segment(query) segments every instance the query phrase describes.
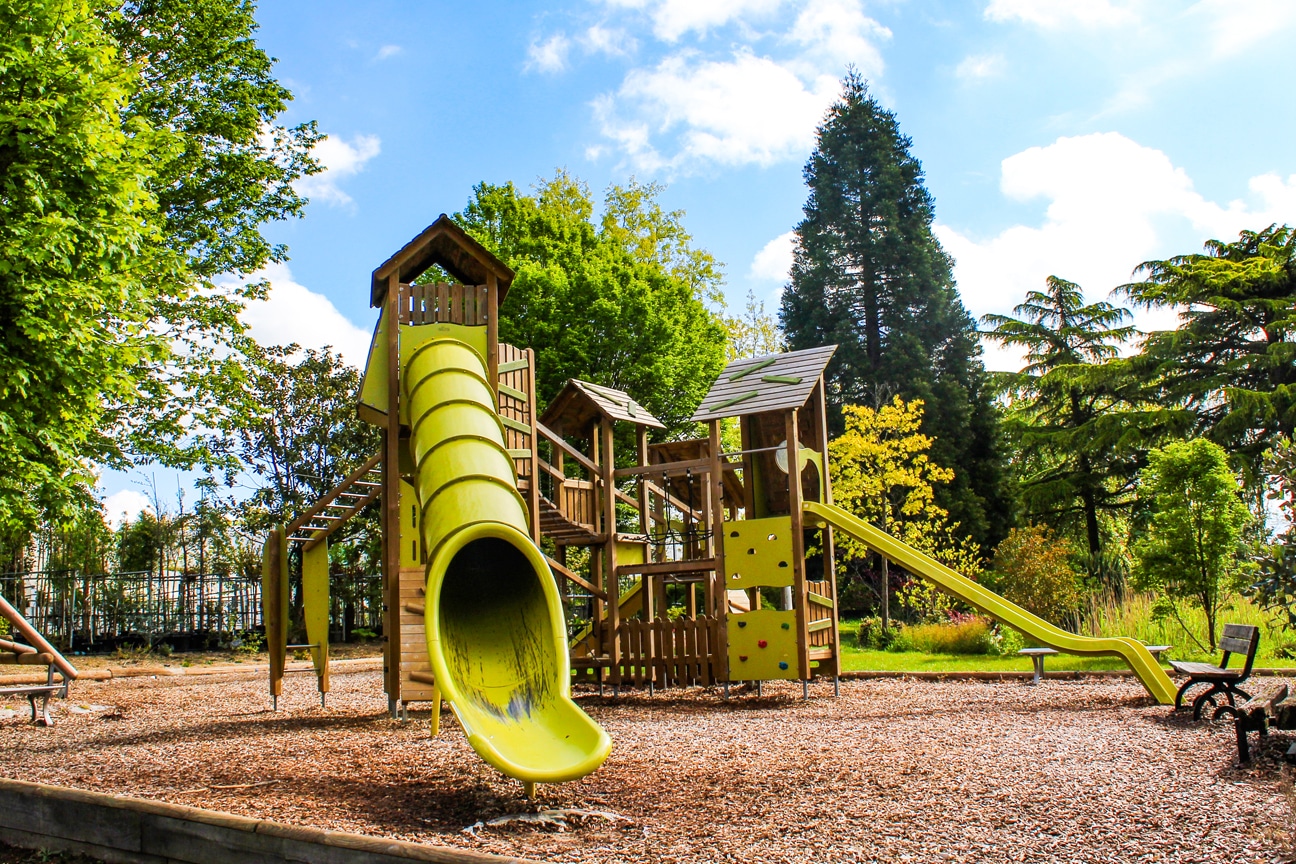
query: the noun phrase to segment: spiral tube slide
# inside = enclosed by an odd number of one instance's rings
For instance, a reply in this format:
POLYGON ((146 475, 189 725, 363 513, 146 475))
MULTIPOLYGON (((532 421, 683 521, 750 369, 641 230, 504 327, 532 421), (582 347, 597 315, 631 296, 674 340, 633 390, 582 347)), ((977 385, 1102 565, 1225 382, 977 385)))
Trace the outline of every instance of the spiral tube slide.
POLYGON ((557 585, 543 556, 528 536, 526 506, 516 487, 514 471, 482 357, 462 341, 439 337, 420 346, 407 361, 404 378, 408 402, 421 538, 427 557, 425 609, 426 639, 433 673, 475 752, 496 769, 529 785, 582 778, 600 766, 611 750, 611 738, 570 698, 570 669, 563 612, 557 585))
POLYGON ((1152 697, 1162 704, 1174 704, 1175 688, 1169 677, 1143 645, 1136 640, 1125 637, 1084 637, 1063 630, 994 593, 884 532, 834 506, 806 501, 803 511, 815 520, 828 523, 913 573, 931 582, 939 589, 980 610, 991 617, 1017 629, 1046 646, 1069 654, 1119 656, 1126 661, 1152 697))

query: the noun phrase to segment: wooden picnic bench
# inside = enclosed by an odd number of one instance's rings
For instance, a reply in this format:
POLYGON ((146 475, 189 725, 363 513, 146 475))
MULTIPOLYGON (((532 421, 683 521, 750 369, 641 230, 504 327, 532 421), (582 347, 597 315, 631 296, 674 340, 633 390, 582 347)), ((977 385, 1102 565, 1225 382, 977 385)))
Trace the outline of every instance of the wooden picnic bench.
POLYGON ((1236 705, 1235 696, 1248 700, 1252 697, 1239 687, 1251 674, 1260 639, 1260 628, 1253 625, 1225 624, 1219 645, 1223 652, 1221 661, 1218 666, 1200 662, 1170 661, 1170 665, 1175 671, 1188 676, 1188 680, 1177 691, 1175 702, 1176 711, 1182 706, 1183 697, 1188 690, 1200 684, 1206 684, 1210 687, 1193 701, 1193 720, 1199 720, 1207 703, 1214 706, 1216 697, 1221 694, 1232 708, 1236 705), (1228 668, 1231 655, 1245 655, 1245 663, 1240 667, 1228 668))
MULTIPOLYGON (((1265 736, 1270 728, 1285 730, 1296 729, 1296 700, 1288 701, 1289 690, 1287 685, 1283 684, 1238 706, 1225 705, 1216 709, 1212 719, 1217 719, 1223 715, 1230 715, 1234 718, 1239 761, 1239 765, 1251 761, 1247 735, 1251 731, 1257 731, 1261 737, 1265 736)), ((1286 757, 1289 762, 1296 756, 1296 744, 1293 744, 1286 757)))
POLYGON ((0 696, 25 696, 31 705, 32 722, 49 727, 53 724, 47 702, 51 696, 66 698, 71 681, 77 677, 77 671, 4 597, 0 595, 0 619, 8 621, 15 634, 26 640, 28 644, 19 643, 10 639, 0 639, 0 664, 13 664, 21 666, 46 666, 46 683, 0 687, 0 696))

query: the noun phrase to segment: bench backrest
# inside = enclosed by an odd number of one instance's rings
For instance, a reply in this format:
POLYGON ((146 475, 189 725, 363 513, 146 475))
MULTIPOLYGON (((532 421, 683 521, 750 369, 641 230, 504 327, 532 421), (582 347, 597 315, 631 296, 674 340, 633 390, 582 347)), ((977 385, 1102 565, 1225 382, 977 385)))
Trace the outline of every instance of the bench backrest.
POLYGON ((1223 630, 1223 635, 1219 642, 1219 647, 1224 651, 1220 666, 1226 668, 1232 654, 1245 655, 1245 663, 1243 669, 1243 678, 1250 674, 1258 648, 1260 637, 1260 627, 1252 625, 1226 624, 1223 630))

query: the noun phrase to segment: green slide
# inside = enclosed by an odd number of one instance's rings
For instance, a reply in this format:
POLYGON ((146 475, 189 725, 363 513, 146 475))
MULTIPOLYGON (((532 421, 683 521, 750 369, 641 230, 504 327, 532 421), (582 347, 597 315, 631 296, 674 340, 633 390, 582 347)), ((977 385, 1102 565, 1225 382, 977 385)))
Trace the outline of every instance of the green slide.
POLYGON ((806 501, 804 511, 816 521, 830 524, 909 571, 931 582, 941 590, 978 609, 996 620, 1015 628, 1044 645, 1069 654, 1119 656, 1126 661, 1152 697, 1162 704, 1174 704, 1175 688, 1169 677, 1143 645, 1136 640, 1124 637, 1084 637, 1065 631, 990 591, 886 533, 834 506, 806 501))
POLYGON ((410 448, 415 467, 419 531, 426 557, 425 618, 428 651, 433 673, 474 750, 494 768, 527 784, 568 781, 585 776, 601 765, 612 748, 609 736, 570 699, 570 669, 561 599, 545 558, 528 537, 526 507, 516 487, 514 471, 482 357, 471 347, 456 339, 437 338, 418 347, 408 361, 404 378, 411 430, 410 448))

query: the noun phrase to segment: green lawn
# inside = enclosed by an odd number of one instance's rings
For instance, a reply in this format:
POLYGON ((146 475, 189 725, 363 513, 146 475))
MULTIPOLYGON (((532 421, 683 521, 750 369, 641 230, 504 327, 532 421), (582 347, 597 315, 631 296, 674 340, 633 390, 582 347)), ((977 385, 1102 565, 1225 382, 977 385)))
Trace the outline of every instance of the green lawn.
MULTIPOLYGON (((932 655, 915 652, 893 652, 862 649, 847 645, 843 639, 842 652, 842 671, 948 672, 965 671, 1009 672, 1031 672, 1032 664, 1030 658, 1014 655, 1005 657, 980 655, 932 655)), ((1127 669, 1127 665, 1117 657, 1084 657, 1060 654, 1046 658, 1045 671, 1075 671, 1127 669)))

